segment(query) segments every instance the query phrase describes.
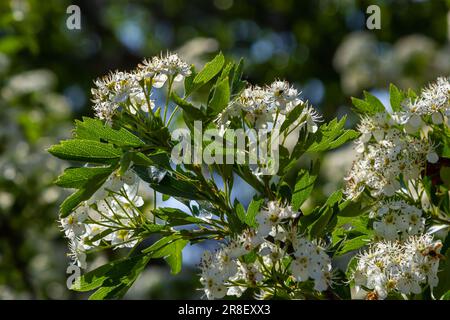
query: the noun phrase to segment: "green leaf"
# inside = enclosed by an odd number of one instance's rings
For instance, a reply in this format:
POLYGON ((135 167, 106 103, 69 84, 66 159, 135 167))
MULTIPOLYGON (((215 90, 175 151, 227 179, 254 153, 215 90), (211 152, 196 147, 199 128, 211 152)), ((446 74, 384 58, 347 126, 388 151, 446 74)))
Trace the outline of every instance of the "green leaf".
POLYGON ((89 300, 100 300, 115 299, 123 297, 129 288, 130 287, 126 285, 121 283, 115 286, 102 287, 100 288, 92 294, 89 298, 89 300))
POLYGON ((139 153, 132 153, 131 157, 131 161, 137 166, 154 166, 168 170, 171 170, 170 161, 169 156, 167 152, 160 150, 158 150, 146 155, 142 153, 138 152, 139 153))
POLYGON ((313 190, 315 181, 316 181, 318 168, 315 168, 311 174, 306 170, 301 170, 297 177, 297 181, 295 185, 294 190, 292 197, 292 206, 295 211, 299 210, 301 206, 306 200, 309 196, 313 190))
POLYGON ((69 160, 94 163, 109 163, 114 160, 118 160, 122 154, 121 150, 116 148, 110 144, 103 143, 91 140, 80 140, 77 139, 73 140, 69 140, 61 141, 60 144, 52 146, 48 151, 54 156, 64 160, 69 160))
POLYGON ((298 119, 302 112, 304 108, 304 104, 303 102, 299 104, 291 111, 290 111, 286 118, 282 124, 280 128, 280 132, 282 132, 287 129, 298 119))
POLYGON ((102 180, 108 177, 113 171, 113 167, 81 167, 77 168, 70 168, 66 169, 62 175, 58 177, 54 184, 64 188, 72 188, 81 189, 94 180, 102 180))
MULTIPOLYGON (((104 289, 100 292, 106 293, 119 286, 124 286, 128 289, 130 287, 147 264, 151 257, 150 255, 142 254, 126 258, 108 263, 81 276, 78 282, 79 286, 75 286, 70 289, 82 292, 90 291, 100 287, 112 288, 110 290, 104 289)), ((97 298, 106 297, 97 292, 97 298)), ((117 298, 119 296, 115 295, 113 297, 117 298)), ((110 295, 108 298, 112 298, 110 295)))
POLYGON ((337 215, 339 202, 342 200, 342 192, 343 191, 339 190, 331 194, 323 206, 319 210, 316 215, 317 219, 311 224, 309 233, 313 237, 323 237, 325 234, 330 223, 335 220, 335 215, 337 215))
POLYGON ((152 188, 158 192, 168 195, 176 197, 180 197, 185 198, 191 200, 209 200, 205 196, 205 194, 198 189, 199 183, 197 180, 183 180, 176 178, 167 172, 164 177, 161 181, 155 181, 149 173, 149 168, 142 166, 133 166, 133 171, 143 180, 149 183, 152 188))
POLYGON ((348 199, 339 204, 339 210, 338 215, 344 217, 352 217, 357 216, 362 214, 366 211, 362 209, 361 208, 361 204, 358 202, 354 202, 350 199, 348 199))
POLYGON ((64 200, 60 207, 60 214, 62 218, 67 216, 83 201, 87 200, 101 187, 106 180, 108 176, 106 175, 101 177, 97 177, 97 179, 92 179, 82 188, 78 190, 72 194, 64 200))
POLYGON ((350 239, 345 240, 343 245, 336 254, 337 255, 342 255, 348 252, 356 250, 360 248, 369 244, 372 239, 372 235, 362 235, 357 237, 350 239))
POLYGON ((220 84, 224 79, 229 78, 231 77, 230 72, 234 70, 234 68, 235 64, 233 62, 229 62, 222 70, 221 74, 220 75, 217 79, 215 87, 216 86, 220 84))
POLYGON ((364 114, 374 114, 374 113, 369 103, 363 100, 353 97, 351 97, 352 103, 354 107, 351 109, 357 113, 364 114))
POLYGON ((194 65, 192 65, 191 68, 191 74, 187 77, 185 78, 184 83, 185 97, 187 97, 196 90, 196 86, 194 84, 194 80, 197 75, 194 65))
POLYGON ((441 137, 442 147, 440 156, 444 158, 450 159, 450 136, 446 135, 448 136, 443 136, 441 137))
POLYGON ((402 107, 401 104, 402 102, 405 98, 401 91, 393 84, 390 84, 390 91, 389 89, 390 95, 390 104, 393 112, 397 112, 402 111, 402 107))
POLYGON ((225 59, 222 53, 220 52, 213 60, 207 63, 204 67, 195 77, 192 83, 198 87, 203 85, 209 81, 220 72, 224 64, 225 60, 225 59))
POLYGON ((174 92, 172 92, 171 95, 172 100, 185 111, 191 120, 204 120, 206 117, 202 110, 197 108, 192 104, 185 100, 181 98, 174 92))
POLYGON ((167 222, 171 226, 175 226, 193 224, 200 224, 204 223, 204 221, 196 217, 190 215, 177 208, 168 208, 160 207, 152 212, 159 218, 167 222))
POLYGON ((174 234, 162 238, 156 242, 151 246, 142 251, 144 253, 151 254, 151 258, 164 258, 171 268, 172 274, 176 274, 181 270, 182 258, 182 251, 188 242, 188 240, 182 239, 180 234, 174 234))
POLYGON ((450 290, 447 291, 447 292, 440 297, 440 300, 450 300, 450 290))
POLYGON ((147 234, 152 234, 157 233, 165 229, 167 229, 167 227, 163 225, 160 224, 146 223, 143 226, 143 228, 147 234))
POLYGON ((366 102, 369 103, 370 106, 373 111, 372 112, 372 113, 376 113, 385 112, 386 110, 384 106, 380 100, 376 97, 370 93, 366 91, 364 91, 364 94, 366 102))
POLYGON ((264 199, 254 200, 253 198, 248 207, 246 216, 245 223, 251 227, 256 227, 256 217, 260 210, 262 203, 263 205, 264 199))
POLYGON ((353 130, 343 130, 346 120, 346 115, 338 121, 335 119, 328 123, 321 125, 318 131, 314 136, 315 141, 310 144, 306 151, 311 152, 321 152, 337 148, 348 141, 358 137, 359 133, 353 130))
POLYGON ((346 271, 345 273, 347 280, 351 280, 353 276, 354 270, 356 269, 358 262, 358 258, 357 256, 353 256, 350 260, 348 264, 347 265, 346 271))
POLYGON ((229 79, 227 77, 221 81, 216 87, 213 94, 212 98, 208 106, 208 114, 212 115, 216 115, 222 111, 228 104, 230 97, 229 79))
POLYGON ((140 147, 146 144, 139 138, 124 128, 121 128, 116 130, 105 124, 99 119, 94 119, 86 117, 83 117, 83 121, 75 120, 76 126, 74 133, 77 139, 109 142, 121 147, 140 147))
POLYGON ((241 203, 237 203, 237 205, 235 207, 236 212, 237 216, 241 222, 246 223, 246 212, 244 208, 241 203))
POLYGON ((246 81, 241 80, 243 72, 243 67, 244 63, 242 57, 237 65, 235 64, 232 74, 231 81, 232 85, 231 86, 231 93, 233 96, 239 93, 244 89, 246 85, 246 81))
POLYGON ((171 269, 171 274, 177 274, 181 271, 182 267, 182 252, 183 248, 187 245, 188 241, 189 240, 178 240, 171 245, 171 253, 164 258, 169 265, 171 269))
POLYGON ((320 216, 311 226, 309 233, 312 237, 316 237, 318 238, 323 237, 326 231, 326 228, 328 224, 331 220, 333 216, 333 210, 329 207, 322 211, 320 216))

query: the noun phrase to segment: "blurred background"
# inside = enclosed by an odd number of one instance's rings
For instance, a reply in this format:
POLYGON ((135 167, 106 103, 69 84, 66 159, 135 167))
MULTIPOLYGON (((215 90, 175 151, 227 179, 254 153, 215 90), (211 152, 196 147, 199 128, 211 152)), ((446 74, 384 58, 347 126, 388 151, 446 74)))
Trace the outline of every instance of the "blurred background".
MULTIPOLYGON (((87 296, 70 292, 66 287, 66 244, 56 222, 59 204, 67 194, 52 185, 52 180, 68 165, 46 154, 45 148, 70 135, 73 120, 92 113, 90 106, 90 88, 94 79, 114 69, 132 69, 143 59, 167 50, 176 51, 189 62, 200 66, 220 50, 230 59, 245 58, 245 78, 255 84, 269 83, 277 78, 287 80, 295 85, 327 119, 348 114, 348 125, 352 127, 358 119, 349 110, 350 96, 360 96, 363 90, 368 90, 387 102, 387 88, 392 81, 402 88, 417 88, 440 75, 450 75, 450 0, 421 1, 393 0, 389 1, 323 0, 300 1, 288 0, 263 0, 259 1, 225 0, 201 1, 196 0, 122 1, 93 0, 79 1, 53 0, 1 0, 0 5, 0 299, 79 299, 87 296), (366 29, 367 7, 375 3, 381 8, 381 30, 366 29), (70 14, 65 12, 71 4, 78 5, 81 11, 81 30, 69 30, 65 23, 70 14)), ((183 271, 175 277, 169 275, 169 270, 158 261, 145 270, 126 298, 200 298, 196 264, 201 253, 200 248, 185 249, 186 262, 183 271)), ((343 176, 352 159, 351 146, 329 153, 323 161, 322 176, 315 194, 318 199, 325 196, 340 185, 343 176)), ((97 256, 90 264, 92 268, 106 262, 114 252, 97 256)))

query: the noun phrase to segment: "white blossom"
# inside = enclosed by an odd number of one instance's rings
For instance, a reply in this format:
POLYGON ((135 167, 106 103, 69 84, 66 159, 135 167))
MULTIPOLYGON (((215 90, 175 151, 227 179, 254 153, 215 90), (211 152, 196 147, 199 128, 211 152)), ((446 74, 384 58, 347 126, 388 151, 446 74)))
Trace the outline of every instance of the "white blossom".
POLYGON ((353 278, 357 290, 361 290, 363 286, 373 291, 368 298, 372 298, 385 299, 390 293, 415 294, 421 293, 425 284, 427 284, 432 288, 437 286, 438 282, 437 274, 440 260, 443 257, 439 254, 442 244, 439 240, 434 241, 430 235, 421 235, 419 236, 412 236, 402 243, 396 242, 383 241, 372 244, 368 250, 358 255, 356 268, 353 273, 353 278))

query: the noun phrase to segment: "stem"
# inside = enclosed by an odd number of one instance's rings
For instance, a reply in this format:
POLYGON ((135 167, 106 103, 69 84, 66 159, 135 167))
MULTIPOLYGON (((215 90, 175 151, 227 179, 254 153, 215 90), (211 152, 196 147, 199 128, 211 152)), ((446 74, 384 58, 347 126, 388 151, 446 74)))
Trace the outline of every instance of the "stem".
POLYGON ((164 112, 163 123, 166 123, 167 113, 169 103, 170 99, 170 95, 172 90, 173 81, 173 77, 171 76, 168 81, 169 81, 168 86, 168 91, 166 99, 164 112))
POLYGON ((169 118, 166 126, 169 127, 170 124, 174 116, 179 109, 179 108, 178 104, 174 109, 169 118))

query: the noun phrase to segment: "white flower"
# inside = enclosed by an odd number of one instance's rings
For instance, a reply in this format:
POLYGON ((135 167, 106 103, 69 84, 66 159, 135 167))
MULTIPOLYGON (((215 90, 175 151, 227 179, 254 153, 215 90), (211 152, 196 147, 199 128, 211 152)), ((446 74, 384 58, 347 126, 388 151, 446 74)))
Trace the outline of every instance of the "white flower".
POLYGON ((74 238, 69 240, 69 248, 70 252, 68 255, 72 260, 74 264, 83 269, 86 269, 87 266, 86 261, 86 255, 84 247, 82 241, 76 238, 74 238))
POLYGON ((306 125, 306 129, 308 133, 313 133, 317 132, 318 128, 318 123, 322 121, 322 118, 313 107, 307 104, 306 104, 304 108, 300 117, 301 119, 305 118, 304 126, 305 125, 306 125))
POLYGON ((423 123, 426 116, 430 116, 432 124, 439 125, 446 122, 447 126, 449 121, 448 114, 450 107, 449 103, 450 99, 450 78, 440 77, 433 83, 423 89, 420 96, 416 99, 408 103, 404 106, 406 110, 400 113, 399 122, 403 124, 406 123, 415 129, 419 128, 423 123))
MULTIPOLYGON (((227 287, 225 286, 225 282, 230 275, 230 270, 226 270, 228 269, 222 265, 225 256, 222 256, 219 261, 219 255, 213 254, 209 251, 205 251, 202 257, 200 265, 201 269, 201 276, 200 281, 204 287, 204 291, 208 299, 219 299, 224 297, 227 293, 227 287)), ((237 266, 235 271, 237 271, 237 266)))
POLYGON ((65 218, 60 218, 60 224, 67 238, 73 239, 82 235, 85 231, 85 226, 84 222, 88 216, 88 211, 91 209, 86 205, 81 204, 75 211, 65 218))
POLYGON ((138 74, 141 79, 152 79, 152 86, 156 88, 161 88, 169 77, 173 77, 174 81, 178 82, 183 80, 183 79, 191 74, 190 66, 187 63, 180 59, 178 55, 173 53, 167 53, 167 56, 153 57, 153 58, 144 60, 138 67, 139 69, 138 74))
POLYGON ((323 291, 327 289, 329 284, 332 282, 332 272, 331 259, 320 245, 314 243, 303 237, 299 237, 293 242, 295 260, 294 258, 290 266, 292 274, 297 281, 302 282, 306 281, 309 279, 313 279, 315 283, 315 290, 319 291, 323 291))
POLYGON ((291 206, 285 207, 280 206, 278 202, 272 201, 267 204, 267 207, 260 211, 260 213, 256 216, 256 220, 258 223, 258 235, 264 237, 268 235, 272 232, 273 227, 277 226, 282 220, 295 217, 296 215, 292 210, 291 206))
MULTIPOLYGON (((421 173, 425 168, 427 160, 435 161, 437 156, 435 153, 433 145, 427 140, 421 140, 406 134, 396 129, 391 129, 387 131, 382 140, 368 143, 361 149, 357 159, 353 164, 351 171, 346 178, 347 182, 345 190, 345 194, 351 198, 355 198, 367 187, 375 198, 382 195, 389 196, 393 196, 397 190, 401 189, 400 178, 401 175, 405 181, 414 180, 419 178, 421 173)), ((362 143, 358 141, 358 148, 362 143)))
POLYGON ((358 255, 358 259, 356 268, 353 273, 353 279, 358 289, 362 286, 374 291, 376 297, 380 299, 384 299, 392 292, 399 292, 405 294, 417 294, 421 293, 425 284, 427 284, 432 288, 438 285, 438 280, 437 275, 439 262, 442 257, 439 252, 443 244, 439 241, 434 241, 430 235, 411 236, 404 243, 383 241, 372 244, 368 250, 358 255))
POLYGON ((130 248, 135 246, 137 242, 137 238, 133 239, 134 234, 133 230, 125 229, 121 229, 111 234, 111 243, 114 247, 115 249, 118 248, 123 248, 125 247, 130 248))
POLYGON ((286 81, 274 81, 267 89, 267 95, 266 99, 272 109, 278 110, 283 114, 290 112, 293 108, 303 102, 299 98, 299 94, 300 95, 296 89, 290 86, 290 84, 286 81))
POLYGON ((130 98, 131 95, 135 95, 143 89, 136 83, 135 79, 131 74, 124 72, 116 71, 94 81, 96 87, 91 90, 93 96, 92 101, 94 104, 93 108, 97 117, 110 123, 117 109, 130 98))

